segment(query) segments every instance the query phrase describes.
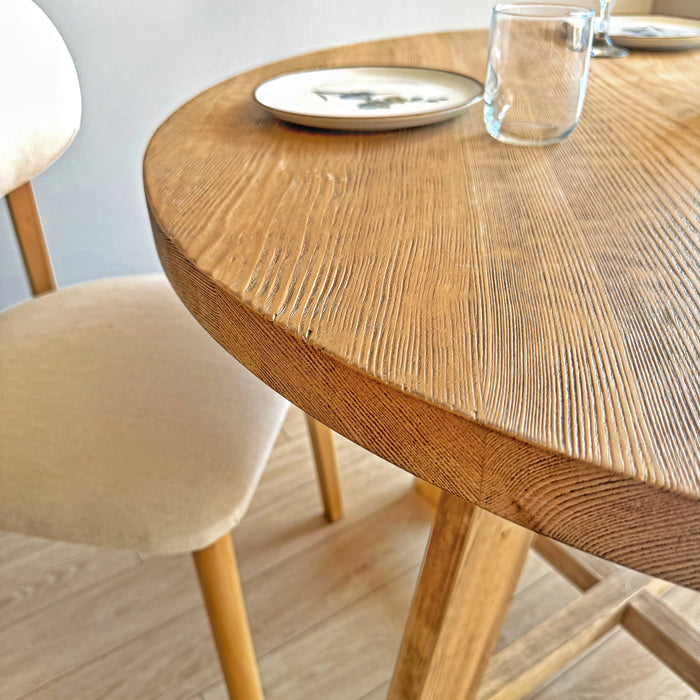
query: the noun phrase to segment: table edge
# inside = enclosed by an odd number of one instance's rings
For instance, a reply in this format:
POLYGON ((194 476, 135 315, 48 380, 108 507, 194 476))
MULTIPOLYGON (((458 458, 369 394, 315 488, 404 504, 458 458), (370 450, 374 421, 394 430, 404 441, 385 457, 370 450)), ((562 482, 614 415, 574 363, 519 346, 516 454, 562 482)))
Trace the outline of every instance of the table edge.
POLYGON ((679 584, 700 589, 700 568, 692 563, 700 561, 700 499, 612 471, 609 467, 589 463, 523 440, 383 383, 250 309, 199 270, 160 226, 144 179, 146 199, 157 250, 166 275, 188 310, 216 341, 251 372, 291 402, 338 433, 405 470, 484 509, 541 534, 605 558, 679 584), (369 397, 382 398, 369 421, 366 412, 369 397), (430 434, 437 432, 448 437, 437 444, 430 442, 430 434), (321 377, 315 385, 303 380, 304 372, 321 377), (642 527, 639 523, 639 512, 650 514, 642 527), (595 504, 590 497, 579 500, 585 494, 599 494, 595 504))

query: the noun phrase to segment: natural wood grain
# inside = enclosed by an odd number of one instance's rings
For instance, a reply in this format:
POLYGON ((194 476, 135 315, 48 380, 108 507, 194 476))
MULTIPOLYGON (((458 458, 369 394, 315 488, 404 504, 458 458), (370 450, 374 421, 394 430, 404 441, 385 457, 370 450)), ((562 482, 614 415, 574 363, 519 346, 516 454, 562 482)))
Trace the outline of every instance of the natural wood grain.
POLYGON ((42 293, 56 289, 56 284, 36 203, 31 183, 28 182, 6 195, 9 209, 29 280, 32 292, 35 296, 42 293))
POLYGON ((265 680, 267 700, 303 700, 307 698, 351 698, 367 692, 388 678, 399 646, 406 611, 411 599, 419 568, 418 564, 392 578, 365 597, 346 607, 324 625, 314 627, 305 635, 292 639, 260 659, 261 672, 265 680), (299 658, 306 659, 306 664, 299 676, 295 674, 299 658))
POLYGON ((2 575, 0 579, 0 628, 35 612, 46 606, 124 570, 137 566, 140 560, 135 553, 128 551, 114 551, 21 536, 26 545, 25 551, 12 554, 4 546, 5 534, 0 539, 0 560, 2 564, 2 575))
POLYGON ((625 629, 629 632, 695 690, 700 694, 700 632, 666 605, 663 601, 648 593, 644 592, 636 596, 623 613, 621 622, 625 629))
POLYGON ((311 416, 307 416, 307 422, 309 434, 312 445, 318 477, 326 518, 329 522, 334 522, 340 519, 343 515, 342 495, 340 485, 340 479, 332 432, 327 427, 315 420, 311 416))
POLYGON ((532 533, 473 506, 445 492, 441 497, 419 583, 411 609, 389 696, 393 700, 444 697, 473 698, 497 640, 532 538, 532 533))
POLYGON ((150 560, 88 587, 78 595, 71 595, 50 608, 43 608, 2 628, 0 639, 0 675, 3 693, 9 698, 20 697, 88 659, 93 658, 196 606, 203 607, 190 558, 172 556, 150 560), (151 575, 158 570, 158 576, 151 575))
MULTIPOLYGON (((375 458, 368 469, 368 457, 346 440, 341 441, 338 452, 343 464, 343 492, 348 508, 347 516, 329 527, 323 517, 313 512, 318 500, 317 488, 308 461, 307 435, 303 434, 299 441, 305 448, 298 457, 286 450, 280 452, 286 459, 279 460, 276 449, 272 456, 247 516, 234 533, 242 580, 270 571, 282 562, 319 547, 324 548, 324 541, 352 527, 357 536, 363 531, 360 525, 366 518, 375 519, 377 510, 393 502, 403 500, 410 490, 411 476, 375 458), (288 490, 287 481, 278 478, 278 470, 288 472, 306 474, 308 481, 288 490), (289 467, 302 463, 303 469, 289 467)), ((414 506, 420 518, 428 528, 433 516, 428 507, 419 501, 414 506)))
MULTIPOLYGON (((654 581, 652 590, 641 591, 630 600, 621 615, 620 624, 695 690, 700 691, 700 632, 690 623, 670 608, 656 596, 669 589, 670 585, 662 581, 654 581)), ((612 566, 601 560, 583 560, 579 555, 545 538, 537 537, 535 544, 536 551, 583 590, 587 590, 614 572, 612 566)))
POLYGON ((627 603, 636 593, 653 584, 646 575, 630 571, 621 571, 595 586, 550 618, 493 657, 477 697, 486 700, 518 700, 579 655, 616 625, 627 603))
MULTIPOLYGON (((95 699, 104 700, 133 700, 137 697, 152 700, 186 700, 203 688, 222 678, 221 669, 204 606, 200 605, 184 612, 124 643, 79 665, 26 695, 22 696, 23 700, 95 699)), ((181 556, 191 569, 191 558, 185 554, 181 556)), ((222 679, 221 680, 223 697, 229 699, 222 679)), ((193 589, 196 591, 196 576, 192 575, 193 589)))
POLYGON ((593 570, 590 561, 584 561, 572 551, 547 538, 540 536, 534 539, 533 549, 567 578, 582 590, 587 590, 596 584, 605 576, 614 571, 614 565, 609 565, 604 572, 593 570))
POLYGON ((434 506, 437 506, 442 493, 441 489, 428 482, 418 478, 415 480, 414 487, 416 492, 434 506))
POLYGON ((622 628, 617 628, 588 652, 543 686, 524 696, 523 700, 697 700, 697 694, 651 654, 622 628))
POLYGON ((239 576, 231 536, 226 534, 207 548, 193 553, 198 575, 226 684, 231 700, 262 700, 263 694, 239 576))
POLYGON ((172 285, 204 327, 247 367, 318 420, 423 479, 517 523, 596 554, 670 580, 700 587, 700 237, 698 230, 700 76, 694 52, 633 55, 621 62, 593 62, 582 120, 573 137, 554 147, 527 149, 504 146, 487 137, 478 108, 448 123, 427 128, 374 134, 330 133, 292 127, 267 116, 249 99, 254 84, 279 72, 313 66, 377 63, 431 66, 484 76, 487 33, 469 32, 406 38, 330 50, 259 68, 216 86, 186 104, 157 129, 144 160, 145 187, 158 251, 172 285))

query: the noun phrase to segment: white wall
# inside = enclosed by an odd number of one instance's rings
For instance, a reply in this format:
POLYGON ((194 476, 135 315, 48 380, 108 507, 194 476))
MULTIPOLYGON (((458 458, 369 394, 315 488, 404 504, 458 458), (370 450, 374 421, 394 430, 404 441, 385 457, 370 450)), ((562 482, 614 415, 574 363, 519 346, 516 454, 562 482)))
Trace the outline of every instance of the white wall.
MULTIPOLYGON (((62 33, 77 65, 83 92, 83 127, 68 152, 34 183, 59 287, 94 278, 159 270, 143 199, 140 170, 143 151, 152 131, 172 110, 201 89, 245 69, 283 57, 341 43, 436 30, 488 26, 491 3, 480 0, 217 0, 36 0, 62 33)), ((0 309, 16 303, 29 295, 5 206, 0 206, 0 309)), ((620 0, 617 10, 646 11, 652 0, 620 0)), ((582 4, 595 5, 595 0, 587 0, 582 4)))
POLYGON ((696 19, 700 20, 700 0, 654 0, 654 12, 657 14, 684 17, 696 19))

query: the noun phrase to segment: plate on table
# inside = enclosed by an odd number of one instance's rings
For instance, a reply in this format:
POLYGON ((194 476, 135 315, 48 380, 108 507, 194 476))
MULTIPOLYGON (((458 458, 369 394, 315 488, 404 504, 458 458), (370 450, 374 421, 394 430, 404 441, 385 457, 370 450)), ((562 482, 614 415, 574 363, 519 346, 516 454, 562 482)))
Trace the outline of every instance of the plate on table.
POLYGON ((620 15, 611 17, 609 35, 614 44, 633 49, 658 50, 679 50, 700 47, 700 21, 689 19, 656 15, 620 15))
POLYGON ((280 119, 300 125, 336 130, 375 131, 398 129, 426 125, 451 119, 479 101, 483 94, 483 85, 471 77, 447 71, 423 68, 401 67, 360 66, 300 71, 281 75, 261 83, 254 91, 254 99, 262 107, 280 119))

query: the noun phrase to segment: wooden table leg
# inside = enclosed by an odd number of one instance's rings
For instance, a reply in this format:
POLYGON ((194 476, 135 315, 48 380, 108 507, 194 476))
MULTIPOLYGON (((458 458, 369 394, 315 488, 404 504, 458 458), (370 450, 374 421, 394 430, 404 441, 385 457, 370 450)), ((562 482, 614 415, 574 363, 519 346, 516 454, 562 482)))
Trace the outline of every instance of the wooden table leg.
POLYGON ((443 492, 440 488, 428 482, 416 477, 414 483, 414 488, 417 493, 434 507, 437 507, 440 498, 443 492))
POLYGON ((406 628, 389 696, 390 700, 447 699, 455 700, 474 697, 495 645, 512 595, 534 534, 444 492, 439 502, 432 534, 406 628))

